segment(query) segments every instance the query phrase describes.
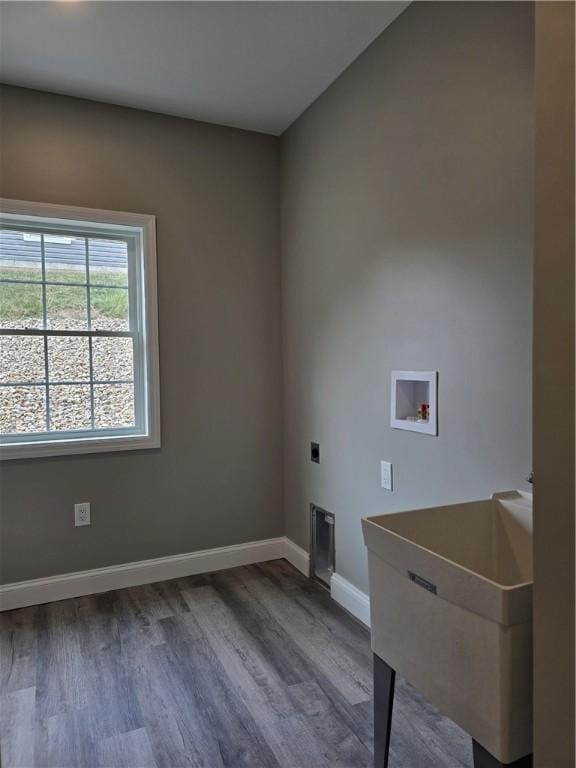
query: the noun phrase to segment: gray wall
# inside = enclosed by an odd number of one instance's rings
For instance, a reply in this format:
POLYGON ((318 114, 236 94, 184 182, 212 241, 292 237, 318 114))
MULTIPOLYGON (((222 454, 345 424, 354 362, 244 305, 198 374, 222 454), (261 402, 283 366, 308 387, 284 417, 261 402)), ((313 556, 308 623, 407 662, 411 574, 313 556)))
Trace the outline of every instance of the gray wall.
POLYGON ((308 504, 311 500, 337 513, 337 571, 364 590, 367 586, 360 516, 479 496, 520 485, 530 468, 530 393, 533 107, 531 6, 523 3, 413 3, 295 124, 281 140, 283 270, 280 296, 278 221, 278 141, 271 137, 21 89, 3 88, 1 195, 8 197, 152 213, 158 216, 158 234, 163 448, 155 451, 4 463, 0 470, 1 578, 10 581, 287 534, 305 548, 308 543, 308 504), (439 369, 440 437, 434 438, 389 429, 389 373, 394 368, 439 369), (72 526, 72 504, 80 499, 93 502, 93 526, 77 530, 72 526), (283 305, 285 492, 282 500, 282 465, 280 297, 283 305), (394 462, 394 493, 379 488, 379 459, 394 462), (322 464, 308 461, 309 440, 321 441, 322 464))
POLYGON ((359 525, 361 516, 487 496, 494 491, 522 487, 531 466, 531 295, 533 204, 533 17, 529 3, 413 3, 283 136, 281 156, 282 202, 281 222, 285 405, 285 506, 287 534, 303 547, 308 545, 308 503, 312 501, 336 513, 336 570, 360 589, 367 589, 366 558, 359 525), (389 428, 389 382, 392 369, 439 370, 439 437, 430 437, 389 428), (379 460, 393 461, 395 489, 392 493, 379 489, 379 460), (321 443, 321 465, 310 463, 308 456, 310 440, 321 443))
POLYGON ((278 213, 278 141, 272 137, 21 89, 5 88, 2 92, 1 196, 21 199, 155 214, 157 218, 162 427, 162 450, 2 463, 0 479, 2 579, 6 582, 272 537, 283 533, 281 484, 280 351, 278 213), (93 521, 91 528, 73 528, 73 502, 91 500, 93 521))
POLYGON ((576 765, 575 742, 576 727, 574 690, 575 672, 575 511, 574 470, 575 466, 574 379, 575 177, 574 173, 575 89, 575 9, 573 3, 549 2, 536 4, 536 184, 534 338, 534 557, 535 571, 534 596, 535 768, 572 768, 576 765))

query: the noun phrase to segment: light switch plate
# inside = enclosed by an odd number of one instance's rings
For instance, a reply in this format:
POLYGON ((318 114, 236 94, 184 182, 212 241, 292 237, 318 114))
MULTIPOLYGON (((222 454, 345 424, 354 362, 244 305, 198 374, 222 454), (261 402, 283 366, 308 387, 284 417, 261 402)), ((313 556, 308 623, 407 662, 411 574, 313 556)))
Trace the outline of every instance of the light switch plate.
POLYGON ((392 491, 393 488, 392 483, 392 464, 389 462, 381 461, 381 487, 387 490, 392 491))

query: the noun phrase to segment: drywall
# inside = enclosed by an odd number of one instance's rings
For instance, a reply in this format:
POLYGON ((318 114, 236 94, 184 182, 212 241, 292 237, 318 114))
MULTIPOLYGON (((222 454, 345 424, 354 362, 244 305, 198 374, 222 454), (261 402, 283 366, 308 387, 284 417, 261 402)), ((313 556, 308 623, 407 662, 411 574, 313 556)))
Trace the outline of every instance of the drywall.
POLYGON ((540 768, 572 768, 576 764, 574 682, 575 672, 574 593, 575 517, 574 471, 575 466, 574 393, 574 280, 575 276, 574 169, 574 123, 575 13, 573 3, 547 2, 537 4, 535 80, 536 106, 536 176, 534 336, 534 569, 535 573, 534 596, 535 767, 540 768))
POLYGON ((153 214, 157 216, 162 442, 161 450, 7 462, 0 468, 0 562, 2 581, 9 582, 269 538, 283 533, 281 505, 280 340, 278 218, 278 145, 273 137, 16 88, 2 88, 0 195, 5 197, 153 214), (74 529, 73 502, 86 500, 92 503, 92 526, 74 529))
POLYGON ((307 546, 309 501, 336 514, 336 569, 359 589, 367 590, 366 556, 360 526, 361 516, 485 497, 494 491, 529 487, 523 482, 531 468, 531 341, 533 188, 533 7, 527 3, 413 3, 283 135, 281 151, 281 217, 285 422, 285 506, 287 535, 301 546, 307 546), (393 430, 389 426, 390 374, 393 369, 439 370, 439 437, 393 430), (393 462, 394 492, 380 489, 379 460, 393 462), (309 462, 309 441, 321 443, 321 464, 309 462))

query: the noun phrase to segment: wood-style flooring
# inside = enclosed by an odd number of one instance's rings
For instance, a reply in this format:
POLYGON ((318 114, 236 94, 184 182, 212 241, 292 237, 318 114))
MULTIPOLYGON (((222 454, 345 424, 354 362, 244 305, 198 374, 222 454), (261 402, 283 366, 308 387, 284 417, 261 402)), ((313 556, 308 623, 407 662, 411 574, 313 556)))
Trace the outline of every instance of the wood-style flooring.
MULTIPOLYGON (((0 615, 1 645, 0 733, 2 768, 241 768, 369 768, 372 764, 372 664, 368 632, 333 602, 326 591, 300 574, 284 560, 21 609, 0 615)), ((470 740, 461 730, 431 707, 413 688, 398 679, 392 729, 390 768, 459 768, 472 765, 470 740)))

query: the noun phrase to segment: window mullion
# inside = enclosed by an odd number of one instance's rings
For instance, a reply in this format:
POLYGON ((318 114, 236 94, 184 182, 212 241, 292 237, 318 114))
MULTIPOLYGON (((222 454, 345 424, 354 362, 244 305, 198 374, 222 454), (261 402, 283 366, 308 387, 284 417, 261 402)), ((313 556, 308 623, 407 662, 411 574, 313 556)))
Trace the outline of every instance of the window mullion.
POLYGON ((89 253, 88 238, 85 237, 85 263, 86 283, 87 309, 87 318, 88 330, 92 330, 91 317, 91 303, 90 280, 89 253))
MULTIPOLYGON (((29 285, 41 285, 41 280, 10 278, 0 278, 0 283, 4 284, 29 285)), ((58 281, 54 279, 46 280, 46 285, 66 287, 87 287, 87 283, 73 282, 66 282, 58 281)), ((90 287, 105 289, 123 290, 128 291, 128 286, 106 284, 104 283, 92 283, 90 287)))
POLYGON ((51 336, 84 337, 105 338, 131 338, 137 335, 136 332, 128 331, 115 331, 97 330, 93 331, 83 330, 34 329, 26 328, 17 328, 0 328, 0 336, 4 335, 35 336, 51 336))
MULTIPOLYGON (((90 334, 88 338, 89 362, 90 396, 90 412, 91 428, 94 429, 95 424, 94 401, 94 386, 93 363, 93 342, 92 337, 90 334)), ((88 330, 92 331, 91 306, 90 273, 89 258, 89 251, 88 238, 85 236, 85 259, 86 281, 87 309, 87 318, 88 330)))
POLYGON ((129 327, 132 332, 133 382, 134 410, 135 423, 142 426, 147 423, 146 396, 144 373, 146 351, 143 343, 145 331, 145 318, 144 314, 145 298, 145 288, 142 271, 143 267, 142 261, 138 256, 136 248, 142 248, 142 243, 132 240, 128 248, 129 327))
POLYGON ((93 361, 93 341, 91 335, 88 339, 89 358, 90 400, 90 409, 91 427, 93 430, 95 425, 94 402, 94 384, 93 361))
MULTIPOLYGON (((44 333, 44 358, 45 380, 45 398, 46 406, 45 411, 46 427, 46 431, 50 431, 50 398, 49 375, 48 348, 48 335, 44 333)), ((41 289, 42 297, 42 314, 44 331, 47 331, 47 313, 46 290, 46 276, 45 249, 44 234, 40 234, 41 244, 41 271, 42 285, 41 289)))

